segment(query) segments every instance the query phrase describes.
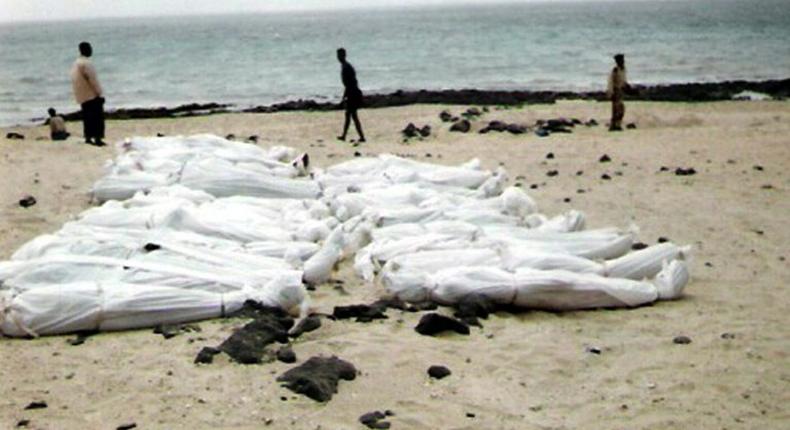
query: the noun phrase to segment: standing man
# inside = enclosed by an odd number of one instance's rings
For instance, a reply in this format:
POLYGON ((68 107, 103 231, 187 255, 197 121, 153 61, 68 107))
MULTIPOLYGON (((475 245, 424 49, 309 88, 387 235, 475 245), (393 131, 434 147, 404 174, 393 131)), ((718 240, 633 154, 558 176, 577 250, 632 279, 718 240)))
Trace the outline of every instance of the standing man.
POLYGON ((350 120, 353 119, 359 138, 358 142, 366 142, 357 112, 362 106, 363 102, 363 95, 358 85, 355 71, 351 64, 346 61, 346 52, 344 48, 337 49, 337 57, 341 65, 341 74, 342 82, 345 88, 342 102, 345 103, 345 121, 342 135, 337 138, 344 142, 350 124, 350 120))
POLYGON ((103 92, 94 67, 90 59, 92 55, 92 46, 87 42, 81 42, 79 46, 80 57, 75 62, 71 71, 71 78, 76 101, 81 105, 85 143, 97 146, 104 146, 103 138, 105 129, 103 108, 104 102, 103 92))
POLYGON ((612 100, 612 114, 609 131, 622 131, 622 122, 625 112, 624 98, 625 92, 631 90, 627 81, 624 54, 618 54, 614 56, 616 64, 609 76, 608 82, 607 95, 612 100))

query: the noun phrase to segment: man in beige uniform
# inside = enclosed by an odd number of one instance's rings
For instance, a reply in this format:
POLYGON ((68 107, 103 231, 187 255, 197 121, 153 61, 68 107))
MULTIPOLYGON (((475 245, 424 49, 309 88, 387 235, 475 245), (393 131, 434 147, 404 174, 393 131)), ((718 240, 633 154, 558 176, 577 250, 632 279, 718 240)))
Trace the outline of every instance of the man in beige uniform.
POLYGON ((616 65, 610 73, 608 82, 607 95, 612 100, 612 114, 609 131, 622 131, 622 121, 625 113, 624 98, 625 92, 630 89, 626 76, 624 54, 618 54, 614 56, 616 65))
POLYGON ((92 52, 91 44, 82 41, 79 46, 80 56, 75 62, 71 71, 71 78, 76 101, 81 105, 85 142, 97 146, 104 146, 103 138, 105 129, 103 108, 104 102, 102 87, 99 83, 95 69, 90 59, 92 52))

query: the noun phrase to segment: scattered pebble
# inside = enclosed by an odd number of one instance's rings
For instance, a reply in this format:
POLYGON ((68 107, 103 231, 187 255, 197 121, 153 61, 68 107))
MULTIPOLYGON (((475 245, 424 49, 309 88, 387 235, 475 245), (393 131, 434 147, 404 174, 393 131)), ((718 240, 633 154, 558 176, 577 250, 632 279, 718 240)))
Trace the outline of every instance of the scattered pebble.
POLYGON ((753 168, 754 170, 759 171, 764 171, 764 170, 763 166, 759 165, 754 165, 753 168))
POLYGON ((678 167, 674 172, 676 176, 687 176, 694 175, 697 173, 695 169, 693 167, 689 168, 682 168, 678 167))
POLYGON ((429 367, 428 372, 429 377, 436 379, 442 379, 450 375, 451 375, 451 371, 447 367, 439 365, 433 365, 429 367))
POLYGON ((200 364, 212 364, 214 356, 221 353, 219 349, 211 347, 203 347, 196 357, 193 363, 200 364))
POLYGON ((658 243, 663 243, 671 241, 667 238, 662 236, 663 237, 659 237, 657 240, 658 243))
POLYGON ((689 344, 693 341, 687 336, 678 336, 673 339, 673 343, 685 345, 685 344, 689 344))
POLYGON ((546 155, 546 159, 554 159, 555 157, 554 153, 552 152, 551 152, 546 155))
POLYGON ((602 180, 611 180, 611 176, 610 176, 607 174, 603 174, 601 177, 602 180))
POLYGON ((733 333, 726 332, 721 334, 721 338, 724 339, 735 339, 736 337, 737 336, 733 333))
POLYGON ((774 188, 773 185, 769 184, 764 184, 766 185, 762 185, 761 188, 764 189, 769 190, 767 189, 772 189, 774 188))
POLYGON ((576 174, 578 176, 582 176, 584 172, 581 170, 579 171, 577 171, 576 174))
POLYGON ((587 347, 586 350, 586 352, 593 354, 599 355, 601 354, 601 350, 599 348, 595 347, 587 347))
POLYGON ((633 250, 641 250, 646 248, 649 246, 646 244, 641 242, 637 242, 633 244, 631 248, 633 250))
POLYGON ((563 199, 563 202, 568 203, 572 202, 571 201, 571 198, 569 197, 567 197, 563 199))
POLYGON ((557 170, 551 170, 547 172, 547 176, 552 177, 559 175, 557 170))
POLYGON ((353 155, 355 157, 361 157, 362 155, 359 151, 355 151, 353 155))
POLYGON ((22 419, 17 422, 16 427, 26 427, 30 424, 30 420, 28 419, 22 419))
POLYGON ((466 415, 467 418, 474 418, 477 416, 473 413, 471 413, 467 412, 466 415))
POLYGON ((25 138, 25 136, 19 133, 13 132, 9 132, 6 136, 7 139, 18 140, 24 140, 25 138))
POLYGON ((48 407, 47 403, 44 401, 34 401, 30 403, 25 407, 25 410, 30 410, 43 409, 48 407))
POLYGON ((626 125, 626 129, 636 129, 637 127, 638 126, 634 123, 629 123, 626 125))
POLYGON ((28 195, 19 200, 19 206, 26 208, 30 207, 36 204, 37 203, 36 198, 31 195, 28 195))
POLYGON ((612 161, 611 160, 611 159, 606 153, 599 158, 599 162, 603 163, 612 161))
POLYGON ((123 424, 117 427, 116 430, 129 430, 137 428, 137 427, 136 423, 130 423, 126 424, 123 424))

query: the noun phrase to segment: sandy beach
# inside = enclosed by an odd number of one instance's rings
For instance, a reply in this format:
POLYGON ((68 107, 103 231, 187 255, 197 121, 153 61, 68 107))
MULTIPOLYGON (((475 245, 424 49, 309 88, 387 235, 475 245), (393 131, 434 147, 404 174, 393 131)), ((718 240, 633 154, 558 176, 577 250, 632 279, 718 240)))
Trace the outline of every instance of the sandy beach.
MULTIPOLYGON (((660 236, 695 247, 691 281, 682 300, 629 310, 605 310, 556 314, 544 312, 496 313, 468 336, 425 337, 413 331, 421 314, 388 310, 389 319, 367 323, 323 320, 323 327, 298 339, 293 346, 300 363, 314 355, 336 355, 354 364, 361 373, 355 381, 341 381, 336 397, 324 405, 280 387, 274 378, 292 366, 277 362, 246 367, 220 357, 209 367, 192 364, 202 346, 215 346, 245 322, 236 318, 199 322, 202 331, 165 339, 149 330, 100 334, 75 347, 66 342, 71 336, 22 340, 0 339, 0 429, 15 428, 22 419, 33 429, 111 429, 134 422, 141 429, 265 428, 308 429, 359 429, 358 416, 370 411, 390 409, 392 429, 783 429, 790 421, 790 349, 788 306, 790 302, 790 229, 784 220, 790 212, 790 108, 789 102, 629 103, 625 123, 635 122, 637 129, 615 134, 606 132, 609 104, 577 101, 489 111, 473 122, 469 134, 451 133, 437 115, 445 108, 458 115, 469 106, 420 105, 360 111, 368 142, 357 147, 334 140, 342 123, 342 112, 214 115, 194 118, 108 121, 108 142, 139 135, 234 134, 240 141, 257 134, 259 146, 286 145, 308 152, 315 166, 326 166, 363 154, 396 153, 435 163, 456 164, 478 156, 486 168, 506 167, 513 183, 521 183, 547 215, 574 208, 586 212, 589 227, 639 225, 641 241, 654 244, 660 236), (492 120, 525 123, 562 116, 596 120, 601 124, 547 137, 476 132, 492 120), (409 123, 432 126, 432 136, 404 144, 401 131, 409 123), (425 373, 433 364, 447 365, 453 375, 437 382, 425 373), (695 168, 695 176, 675 176, 677 168, 695 168), (24 410, 32 401, 46 401, 46 409, 24 410), (690 345, 672 343, 679 334, 691 338, 690 345), (598 162, 605 153, 612 162, 598 162)), ((29 239, 58 229, 66 221, 92 205, 86 193, 115 151, 81 144, 81 138, 52 143, 44 126, 2 128, 0 138, 0 258, 5 259, 29 239), (24 210, 17 203, 26 193, 35 196, 38 204, 24 210), (24 134, 25 140, 6 140, 8 131, 24 134)), ((333 278, 345 281, 341 289, 326 284, 311 293, 314 308, 330 314, 335 305, 374 302, 384 290, 359 281, 346 261, 333 278)), ((81 135, 81 123, 69 122, 70 131, 81 135)))

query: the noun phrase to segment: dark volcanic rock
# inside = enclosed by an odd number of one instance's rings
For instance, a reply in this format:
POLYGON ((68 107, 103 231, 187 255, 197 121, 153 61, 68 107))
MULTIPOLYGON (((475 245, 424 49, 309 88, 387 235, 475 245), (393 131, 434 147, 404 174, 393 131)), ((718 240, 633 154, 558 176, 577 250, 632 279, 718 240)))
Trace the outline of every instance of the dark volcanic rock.
POLYGON ((465 118, 470 119, 481 116, 482 112, 477 108, 473 107, 468 109, 460 115, 465 118))
POLYGON ((297 338, 298 337, 305 333, 314 331, 321 327, 322 323, 320 317, 317 315, 310 315, 298 322, 296 326, 290 331, 289 336, 293 338, 297 338))
POLYGON ((464 119, 459 121, 458 121, 453 124, 450 129, 451 132, 458 132, 465 133, 469 132, 471 128, 471 124, 468 120, 464 119))
POLYGON ((419 133, 419 129, 412 123, 410 123, 402 130, 402 134, 407 138, 410 138, 417 137, 419 133))
POLYGON ((8 139, 15 140, 24 140, 25 138, 25 136, 19 133, 14 132, 10 132, 6 134, 6 138, 8 139))
POLYGON ((316 356, 311 358, 301 365, 290 369, 277 378, 277 382, 283 382, 285 387, 299 394, 303 394, 312 399, 321 402, 329 401, 337 389, 339 380, 355 380, 357 371, 353 365, 334 356, 329 358, 316 356))
POLYGON ((527 132, 527 127, 522 125, 513 123, 514 124, 508 124, 507 127, 507 131, 512 134, 523 134, 527 132))
POLYGON ((276 359, 284 363, 296 363, 297 359, 296 355, 290 345, 287 345, 282 347, 277 351, 276 355, 276 359))
POLYGON ((464 297, 454 305, 455 310, 454 316, 466 324, 477 326, 482 326, 477 318, 487 319, 490 313, 495 311, 495 304, 484 296, 477 294, 471 294, 464 297))
POLYGON ((203 347, 199 352, 195 358, 194 363, 199 364, 212 364, 214 356, 221 353, 219 349, 211 347, 203 347))
POLYGON ((439 114, 439 118, 444 122, 453 122, 458 119, 452 115, 449 111, 445 110, 439 114))
POLYGON ((424 137, 429 137, 431 133, 431 128, 429 125, 425 125, 418 131, 421 137, 426 138, 424 137))
POLYGON ((414 330, 423 335, 432 336, 447 331, 452 331, 459 334, 468 335, 470 332, 468 325, 458 320, 435 313, 430 313, 423 316, 414 330))
POLYGON ((26 208, 30 207, 36 204, 37 202, 35 198, 31 195, 28 195, 21 199, 20 199, 18 203, 20 207, 26 208))
POLYGON ((507 130, 508 124, 498 120, 490 121, 487 126, 480 130, 480 133, 487 133, 491 131, 503 132, 507 130))
POLYGON ((369 322, 376 319, 386 319, 387 317, 384 312, 385 312, 388 306, 386 302, 382 301, 378 301, 369 305, 363 304, 343 306, 336 306, 333 311, 333 316, 337 319, 345 319, 356 318, 356 322, 369 322))
POLYGON ((261 363, 266 350, 267 345, 275 342, 288 343, 288 330, 292 327, 295 321, 281 310, 248 303, 245 306, 255 319, 236 331, 217 348, 227 354, 235 361, 244 364, 250 364, 261 363))
POLYGON ((450 375, 451 375, 451 371, 447 367, 439 365, 431 365, 428 370, 428 375, 432 378, 438 379, 442 379, 450 375))
POLYGON ((389 415, 386 412, 375 411, 366 413, 359 417, 359 422, 367 427, 371 429, 390 429, 390 423, 386 421, 382 421, 389 415))

